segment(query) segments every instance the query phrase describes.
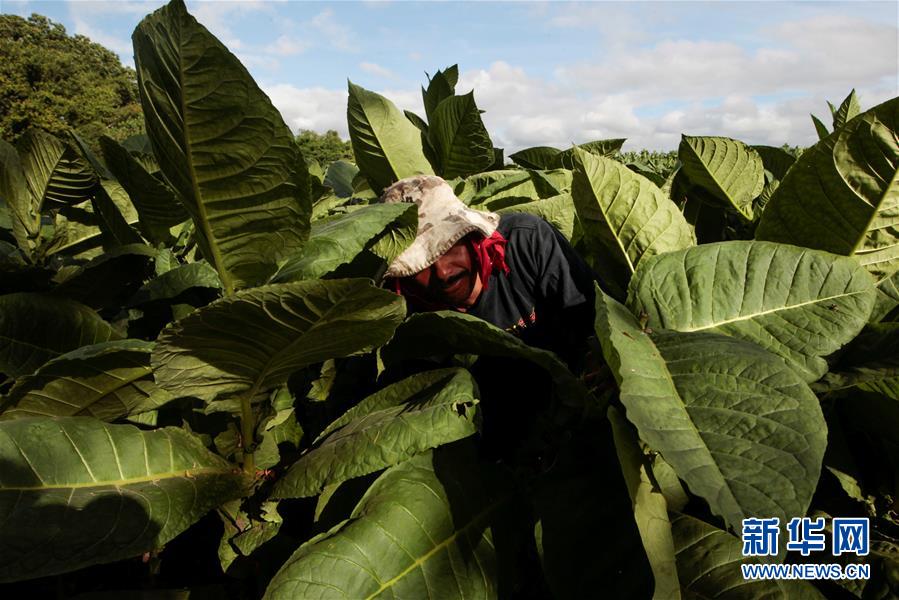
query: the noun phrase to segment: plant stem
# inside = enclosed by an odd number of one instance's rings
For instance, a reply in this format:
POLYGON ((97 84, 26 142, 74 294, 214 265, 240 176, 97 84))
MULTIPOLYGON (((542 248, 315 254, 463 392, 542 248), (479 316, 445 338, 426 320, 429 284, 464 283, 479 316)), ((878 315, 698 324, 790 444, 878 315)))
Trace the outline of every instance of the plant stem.
POLYGON ((241 434, 243 453, 243 468, 244 472, 251 476, 255 476, 255 462, 254 458, 255 432, 255 421, 251 401, 253 389, 241 397, 241 434), (247 450, 248 446, 251 450, 247 450))

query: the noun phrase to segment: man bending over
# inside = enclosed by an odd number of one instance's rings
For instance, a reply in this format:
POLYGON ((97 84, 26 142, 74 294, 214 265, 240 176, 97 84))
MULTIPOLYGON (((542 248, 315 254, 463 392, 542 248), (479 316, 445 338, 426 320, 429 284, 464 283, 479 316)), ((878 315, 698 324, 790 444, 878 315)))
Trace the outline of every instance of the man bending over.
POLYGON ((418 206, 418 229, 415 241, 390 264, 386 274, 393 289, 405 297, 411 311, 453 310, 479 317, 517 336, 530 345, 554 351, 576 370, 583 366, 587 338, 592 334, 594 314, 594 277, 586 263, 577 255, 563 235, 541 218, 526 213, 498 214, 471 209, 456 197, 451 187, 442 178, 425 175, 404 179, 385 189, 382 202, 411 202, 418 206))

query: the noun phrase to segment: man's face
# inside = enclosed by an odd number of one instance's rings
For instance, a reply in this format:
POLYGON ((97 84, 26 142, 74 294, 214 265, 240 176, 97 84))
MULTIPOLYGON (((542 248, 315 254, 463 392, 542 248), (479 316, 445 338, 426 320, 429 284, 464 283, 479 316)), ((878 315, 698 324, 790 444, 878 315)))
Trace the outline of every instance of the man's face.
POLYGON ((420 272, 405 279, 418 295, 432 303, 446 305, 464 311, 473 305, 481 292, 482 286, 467 238, 463 238, 457 242, 432 265, 420 272))

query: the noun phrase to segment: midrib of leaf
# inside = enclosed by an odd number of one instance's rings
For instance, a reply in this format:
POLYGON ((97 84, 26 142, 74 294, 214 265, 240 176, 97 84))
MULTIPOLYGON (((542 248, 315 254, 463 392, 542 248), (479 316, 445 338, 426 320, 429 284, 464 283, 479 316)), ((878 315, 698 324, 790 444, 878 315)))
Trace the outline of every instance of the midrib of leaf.
POLYGON ((164 479, 190 479, 199 475, 232 473, 232 469, 228 467, 215 468, 210 466, 196 469, 183 469, 137 477, 79 483, 32 486, 6 486, 0 487, 0 493, 11 491, 21 491, 73 490, 87 488, 110 487, 118 488, 134 484, 154 482, 164 479))
POLYGON ((449 145, 447 147, 447 159, 451 158, 451 152, 456 146, 457 141, 461 136, 462 127, 465 116, 470 112, 470 105, 468 101, 466 101, 465 105, 460 113, 460 117, 455 125, 454 125, 449 145))
MULTIPOLYGON (((33 199, 34 211, 34 217, 35 219, 34 224, 39 238, 41 221, 41 213, 43 206, 44 200, 47 194, 47 190, 50 184, 55 168, 50 168, 50 175, 43 184, 40 195, 33 199)), ((58 164, 58 160, 57 158, 56 164, 58 164)))
MULTIPOLYGON (((627 263, 627 266, 632 276, 634 274, 635 268, 625 247, 621 239, 620 233, 628 219, 636 207, 638 200, 633 204, 625 217, 621 222, 621 226, 618 231, 614 230, 606 212, 602 208, 601 203, 597 202, 599 204, 605 220, 613 234, 617 244, 621 251, 627 263)), ((615 198, 609 206, 609 213, 611 209, 615 201, 621 197, 621 193, 624 183, 619 174, 620 184, 615 198)), ((637 239, 638 231, 635 235, 632 241, 637 239)), ((593 189, 592 183, 590 188, 593 189)))
MULTIPOLYGON (((117 384, 106 390, 100 390, 92 387, 82 382, 66 376, 55 378, 78 385, 94 392, 92 401, 85 406, 80 406, 76 404, 71 404, 53 396, 47 394, 40 390, 34 390, 26 392, 24 397, 32 395, 44 398, 51 401, 75 408, 80 408, 79 414, 101 399, 105 398, 113 394, 152 373, 152 369, 145 369, 145 372, 133 377, 121 377, 109 376, 120 380, 117 384)), ((38 412, 25 408, 21 408, 14 406, 9 409, 10 411, 19 410, 23 412, 38 412)), ((109 374, 104 371, 93 369, 96 373, 109 374)), ((146 395, 143 391, 142 394, 146 395)))
MULTIPOLYGON (((391 179, 397 175, 397 167, 395 163, 392 159, 386 148, 381 142, 375 130, 373 121, 366 106, 365 106, 360 101, 360 107, 365 117, 365 123, 367 124, 367 128, 371 131, 371 136, 375 142, 377 148, 383 155, 391 169, 391 179)), ((382 105, 385 109, 384 114, 386 118, 390 113, 390 107, 382 105)))
POLYGON ((366 600, 371 600, 394 585, 407 575, 424 564, 432 557, 453 543, 460 534, 479 524, 491 513, 502 504, 506 502, 509 496, 504 496, 486 507, 486 508, 472 518, 463 528, 455 530, 449 537, 437 544, 430 550, 418 558, 414 560, 412 564, 391 579, 382 583, 380 588, 366 597, 366 600))
MULTIPOLYGON (((677 406, 686 415, 686 419, 695 435, 702 443, 702 449, 711 464, 714 468, 714 472, 720 479, 722 487, 726 490, 729 496, 728 500, 731 505, 739 506, 739 504, 729 482, 722 472, 706 442, 698 428, 692 416, 683 401, 664 359, 653 343, 653 347, 664 365, 664 370, 665 378, 678 403, 677 406)), ((625 413, 628 409, 625 405, 625 413)), ((688 483, 688 487, 694 487, 688 483)))
MULTIPOLYGON (((731 505, 735 505, 739 507, 739 504, 729 482, 720 469, 718 464, 715 460, 713 455, 697 426, 692 416, 684 403, 675 383, 668 367, 667 362, 652 340, 648 338, 648 342, 651 346, 655 355, 659 360, 663 368, 665 380, 671 393, 676 401, 676 405, 685 415, 692 431, 698 440, 702 442, 701 450, 708 459, 721 483, 722 489, 726 490, 729 496, 728 500, 731 505)), ((628 418, 628 420, 636 426, 641 438, 645 437, 641 431, 645 428, 636 424, 638 420, 628 418)), ((606 308, 607 315, 605 321, 611 325, 612 320, 608 308, 606 308)), ((619 354, 619 364, 621 361, 620 356, 620 352, 612 341, 615 352, 619 354)), ((629 410, 628 404, 624 403, 625 415, 629 410)), ((668 452, 663 452, 659 449, 664 459, 669 459, 665 456, 668 452)), ((691 484, 687 482, 688 487, 693 488, 691 484)), ((619 334, 625 334, 622 330, 619 334)))
MULTIPOLYGON (((899 169, 896 169, 890 183, 886 186, 878 198, 876 207, 872 210, 865 227, 859 236, 852 250, 852 256, 858 252, 859 248, 867 237, 867 233, 871 230, 871 225, 880 212, 880 208, 890 189, 895 186, 899 186, 899 169)), ((852 190, 856 197, 867 203, 865 199, 853 189, 842 173, 839 175, 847 187, 852 190)), ((883 250, 879 248, 868 251, 873 252, 883 250)))
POLYGON ((41 346, 0 334, 0 340, 7 341, 17 345, 24 346, 37 350, 54 354, 56 358, 57 357, 64 353, 50 348, 41 346))
POLYGON ((692 332, 701 331, 736 322, 752 319, 757 317, 810 305, 824 302, 831 300, 862 294, 864 292, 860 291, 858 292, 852 292, 814 299, 808 301, 781 307, 777 307, 767 310, 740 316, 722 321, 714 322, 706 326, 691 328, 678 328, 677 331, 682 332, 692 332))
MULTIPOLYGON (((269 372, 272 364, 278 356, 289 353, 295 346, 300 344, 309 333, 315 330, 315 324, 280 352, 273 353, 266 361, 252 385, 246 393, 240 396, 241 410, 241 432, 243 448, 245 448, 249 440, 254 440, 255 420, 252 409, 252 399, 258 392, 269 372)), ((255 469, 253 452, 244 452, 244 471, 252 474, 255 469)), ((345 294, 320 315, 319 322, 325 319, 344 298, 345 294)))
MULTIPOLYGON (((611 223, 608 214, 611 210, 612 206, 619 197, 624 183, 619 174, 619 186, 616 192, 616 196, 609 205, 609 212, 604 209, 596 193, 596 190, 592 182, 592 178, 588 176, 585 170, 584 175, 587 181, 593 199, 598 207, 609 230, 612 234, 627 264, 628 268, 632 275, 636 270, 620 238, 619 232, 616 232, 611 223)), ((636 206, 636 201, 622 222, 622 227, 633 210, 636 206)), ((603 168, 604 174, 606 171, 605 166, 603 168)), ((584 164, 582 160, 580 164, 584 164)))
POLYGON ((737 206, 732 197, 724 189, 722 184, 711 170, 709 165, 702 158, 691 143, 686 144, 688 148, 700 163, 703 169, 716 186, 731 202, 735 207, 737 206))
MULTIPOLYGON (((225 296, 233 295, 234 287, 230 275, 224 265, 218 242, 213 233, 199 187, 198 180, 193 160, 192 147, 186 119, 187 109, 184 76, 185 69, 183 47, 178 52, 179 67, 178 72, 179 85, 181 89, 180 100, 181 113, 184 118, 183 128, 187 159, 187 164, 195 201, 200 217, 202 230, 212 253, 212 258, 221 279, 225 296)), ((182 45, 180 41, 183 34, 179 18, 179 47, 182 45)))

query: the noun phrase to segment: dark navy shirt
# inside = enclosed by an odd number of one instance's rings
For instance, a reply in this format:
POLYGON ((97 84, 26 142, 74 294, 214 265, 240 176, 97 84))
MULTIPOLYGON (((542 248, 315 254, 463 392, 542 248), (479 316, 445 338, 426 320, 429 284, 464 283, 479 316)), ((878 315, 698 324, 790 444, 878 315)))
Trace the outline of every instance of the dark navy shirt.
POLYGON ((497 230, 506 238, 505 260, 510 270, 508 274, 495 270, 491 273, 488 286, 468 312, 514 334, 530 345, 555 351, 572 367, 579 366, 586 349, 586 340, 593 332, 594 308, 594 278, 591 270, 577 254, 563 235, 541 218, 527 213, 503 214, 497 230))

